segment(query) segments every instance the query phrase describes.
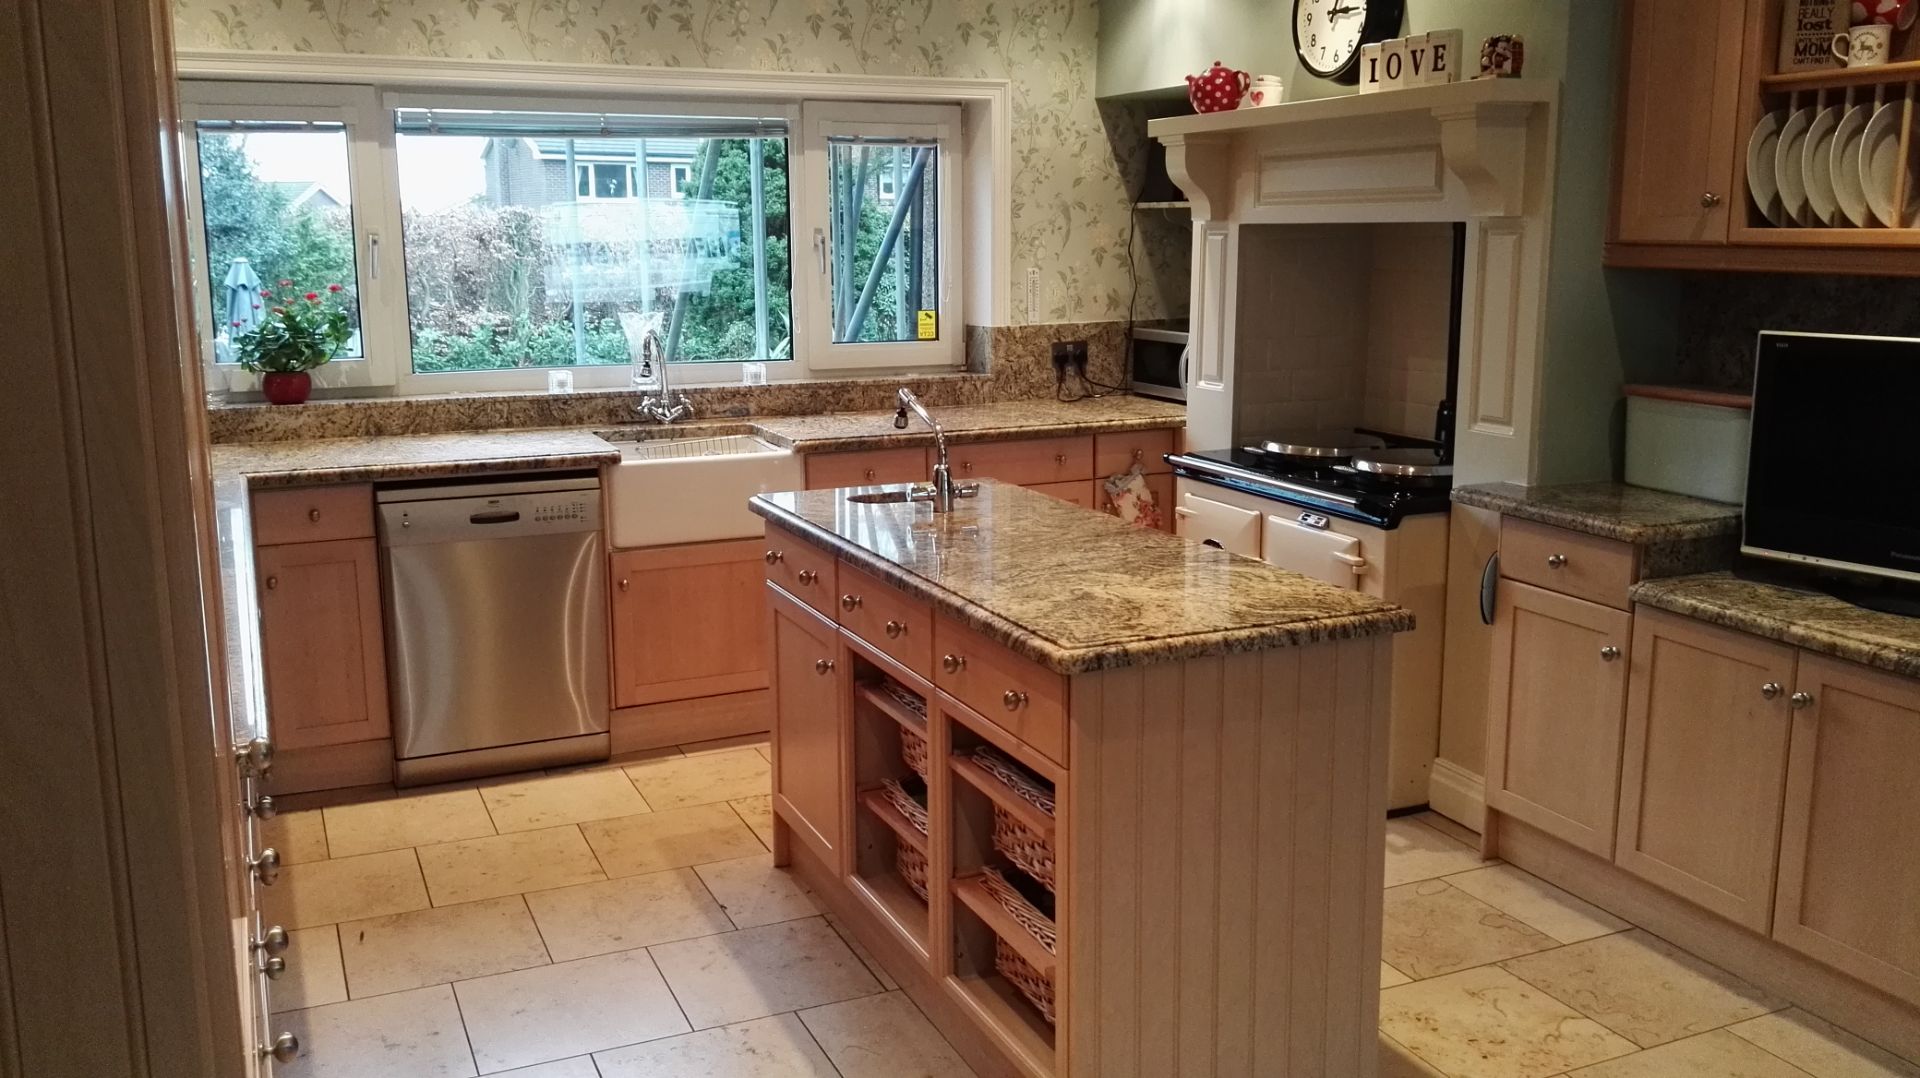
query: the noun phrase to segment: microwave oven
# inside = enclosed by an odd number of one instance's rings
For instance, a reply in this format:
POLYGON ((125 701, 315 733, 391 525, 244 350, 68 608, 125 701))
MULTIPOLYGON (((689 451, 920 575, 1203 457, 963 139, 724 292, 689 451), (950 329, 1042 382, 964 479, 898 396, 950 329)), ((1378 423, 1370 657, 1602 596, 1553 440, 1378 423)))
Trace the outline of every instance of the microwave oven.
POLYGON ((1130 388, 1134 393, 1173 401, 1185 402, 1189 334, 1185 328, 1152 328, 1140 327, 1132 330, 1129 351, 1130 388))

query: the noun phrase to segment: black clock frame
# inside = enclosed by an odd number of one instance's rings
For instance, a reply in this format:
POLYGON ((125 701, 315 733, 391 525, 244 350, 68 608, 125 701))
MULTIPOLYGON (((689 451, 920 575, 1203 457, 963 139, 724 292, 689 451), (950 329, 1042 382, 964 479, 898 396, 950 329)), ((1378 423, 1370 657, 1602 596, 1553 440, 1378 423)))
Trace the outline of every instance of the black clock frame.
MULTIPOLYGON (((1405 0, 1368 0, 1367 12, 1360 39, 1360 45, 1371 44, 1396 36, 1404 20, 1405 0)), ((1292 34, 1296 55, 1306 73, 1347 85, 1357 84, 1359 80, 1360 47, 1356 47, 1353 55, 1339 68, 1328 74, 1318 73, 1307 61, 1299 39, 1299 6, 1303 0, 1294 0, 1292 15, 1292 34)))

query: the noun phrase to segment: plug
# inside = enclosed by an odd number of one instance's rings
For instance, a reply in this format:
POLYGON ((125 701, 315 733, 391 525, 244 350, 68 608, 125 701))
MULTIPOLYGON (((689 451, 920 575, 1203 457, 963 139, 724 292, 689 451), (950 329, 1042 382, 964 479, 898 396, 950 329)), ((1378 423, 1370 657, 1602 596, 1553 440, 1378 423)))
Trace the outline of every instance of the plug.
POLYGON ((1087 377, 1088 361, 1088 342, 1081 340, 1066 342, 1070 351, 1070 361, 1077 376, 1084 381, 1087 377))
POLYGON ((1072 342, 1054 342, 1051 347, 1051 358, 1056 377, 1056 386, 1063 385, 1070 365, 1073 363, 1073 355, 1072 342))

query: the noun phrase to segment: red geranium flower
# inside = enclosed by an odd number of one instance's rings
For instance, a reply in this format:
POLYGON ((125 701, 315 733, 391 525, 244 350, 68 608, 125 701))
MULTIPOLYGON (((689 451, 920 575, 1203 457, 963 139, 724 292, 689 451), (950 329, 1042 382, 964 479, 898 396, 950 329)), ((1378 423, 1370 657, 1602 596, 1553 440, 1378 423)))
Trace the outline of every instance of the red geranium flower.
POLYGON ((327 290, 331 293, 338 293, 343 291, 343 286, 337 283, 327 285, 327 290))
POLYGON ((319 294, 316 292, 307 292, 304 296, 305 299, 311 302, 317 302, 319 298, 319 294))
POLYGON ((258 294, 261 299, 268 299, 272 297, 272 292, 268 290, 262 289, 258 294))
POLYGON ((277 282, 279 286, 286 287, 291 287, 294 282, 290 279, 281 279, 277 282))

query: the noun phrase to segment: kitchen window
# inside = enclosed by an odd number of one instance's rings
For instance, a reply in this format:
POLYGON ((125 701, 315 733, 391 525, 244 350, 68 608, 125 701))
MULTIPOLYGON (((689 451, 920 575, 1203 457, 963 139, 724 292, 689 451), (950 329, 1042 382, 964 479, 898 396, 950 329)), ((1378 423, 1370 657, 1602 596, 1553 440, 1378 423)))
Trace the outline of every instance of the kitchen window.
POLYGON ((201 337, 216 377, 241 390, 256 382, 232 363, 247 269, 303 289, 340 281, 358 331, 349 351, 314 374, 322 389, 371 386, 406 394, 544 389, 551 369, 571 369, 579 389, 629 385, 631 349, 646 327, 659 335, 683 383, 738 383, 745 363, 764 363, 770 380, 798 380, 841 372, 962 367, 958 253, 944 225, 959 218, 960 147, 958 106, 607 100, 353 86, 183 82, 201 337))

